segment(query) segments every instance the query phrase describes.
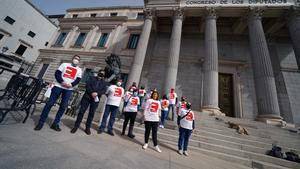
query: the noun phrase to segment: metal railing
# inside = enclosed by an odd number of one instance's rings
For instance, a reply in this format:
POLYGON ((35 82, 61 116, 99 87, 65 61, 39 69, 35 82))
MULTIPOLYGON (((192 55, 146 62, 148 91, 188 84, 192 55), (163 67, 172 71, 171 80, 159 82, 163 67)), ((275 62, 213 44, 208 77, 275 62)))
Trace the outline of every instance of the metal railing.
POLYGON ((9 112, 20 111, 22 111, 26 113, 26 115, 23 121, 24 124, 31 113, 32 115, 36 108, 36 101, 39 95, 42 90, 46 85, 43 81, 42 79, 38 79, 34 77, 24 74, 18 72, 8 68, 1 66, 0 67, 0 75, 4 73, 5 71, 11 73, 9 74, 13 74, 6 86, 5 89, 0 90, 0 123, 1 123, 9 112))

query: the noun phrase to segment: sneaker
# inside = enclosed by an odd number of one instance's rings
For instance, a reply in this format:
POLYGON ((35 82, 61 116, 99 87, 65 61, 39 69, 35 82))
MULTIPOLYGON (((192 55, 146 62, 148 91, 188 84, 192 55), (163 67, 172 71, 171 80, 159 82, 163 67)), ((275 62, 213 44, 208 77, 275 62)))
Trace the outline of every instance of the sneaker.
POLYGON ((87 135, 91 135, 91 133, 90 128, 86 128, 85 131, 85 132, 87 135))
POLYGON ((148 148, 148 144, 146 143, 141 147, 145 150, 148 148))
POLYGON ((183 155, 183 151, 182 150, 178 150, 178 153, 181 155, 183 155))
POLYGON ((39 123, 40 124, 36 124, 38 125, 33 129, 36 131, 38 131, 42 129, 43 127, 43 125, 39 123))
POLYGON ((50 128, 58 132, 62 131, 61 130, 59 127, 59 125, 52 124, 50 128))
POLYGON ((155 146, 156 151, 160 153, 162 152, 158 146, 155 146))
POLYGON ((71 128, 73 129, 69 132, 73 134, 77 131, 78 128, 74 127, 75 128, 71 128))
POLYGON ((159 125, 159 128, 163 128, 163 125, 159 125))
POLYGON ((164 128, 163 124, 161 127, 162 128, 164 128))
POLYGON ((114 133, 112 131, 108 131, 107 133, 112 136, 114 136, 114 133))
POLYGON ((185 151, 182 153, 186 156, 190 156, 189 155, 187 151, 185 151))

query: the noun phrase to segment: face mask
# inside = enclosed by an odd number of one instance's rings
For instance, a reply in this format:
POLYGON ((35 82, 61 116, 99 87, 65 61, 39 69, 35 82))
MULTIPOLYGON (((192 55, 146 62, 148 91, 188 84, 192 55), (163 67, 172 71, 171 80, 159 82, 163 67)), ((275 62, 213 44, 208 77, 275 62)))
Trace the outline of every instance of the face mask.
POLYGON ((104 76, 104 74, 102 73, 98 73, 98 77, 103 78, 104 76))
POLYGON ((133 95, 136 96, 138 95, 138 92, 134 92, 133 95))
POLYGON ((79 64, 79 60, 77 59, 73 59, 73 63, 74 65, 78 65, 79 64))
POLYGON ((122 84, 122 82, 117 82, 117 86, 121 86, 122 84))

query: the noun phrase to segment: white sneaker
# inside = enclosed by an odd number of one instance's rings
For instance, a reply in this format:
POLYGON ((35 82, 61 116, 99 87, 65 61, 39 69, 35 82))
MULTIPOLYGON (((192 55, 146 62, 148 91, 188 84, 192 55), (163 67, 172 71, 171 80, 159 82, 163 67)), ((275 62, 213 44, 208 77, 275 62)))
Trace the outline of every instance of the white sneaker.
POLYGON ((155 146, 156 151, 160 153, 162 152, 158 146, 155 146))
POLYGON ((164 128, 163 124, 161 127, 162 128, 164 128))
POLYGON ((185 156, 189 156, 188 152, 187 151, 183 151, 183 153, 185 156))
POLYGON ((159 128, 162 128, 162 125, 159 125, 159 128))
POLYGON ((143 149, 147 149, 148 148, 148 144, 146 142, 142 147, 143 149))
POLYGON ((182 150, 178 150, 178 152, 181 156, 183 153, 183 151, 182 150))

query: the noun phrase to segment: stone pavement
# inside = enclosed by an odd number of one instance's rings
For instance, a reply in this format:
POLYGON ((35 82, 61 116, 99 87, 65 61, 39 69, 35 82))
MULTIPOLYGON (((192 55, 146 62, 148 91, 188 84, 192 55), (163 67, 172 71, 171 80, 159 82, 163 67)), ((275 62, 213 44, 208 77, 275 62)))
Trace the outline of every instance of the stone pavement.
MULTIPOLYGON (((65 116, 63 117, 61 126, 62 132, 55 132, 49 128, 54 115, 53 112, 44 127, 41 131, 34 131, 33 129, 35 124, 38 120, 40 110, 37 110, 33 116, 24 124, 21 123, 22 117, 16 113, 8 115, 4 123, 0 124, 0 169, 149 169, 159 168, 179 169, 242 169, 247 167, 225 161, 212 157, 200 154, 195 152, 190 152, 190 157, 180 156, 176 151, 176 146, 172 147, 164 145, 160 145, 163 152, 159 153, 153 150, 151 141, 147 150, 142 150, 143 138, 139 137, 135 139, 130 139, 125 136, 122 138, 117 130, 114 138, 105 133, 98 135, 95 130, 92 130, 92 136, 87 136, 82 130, 78 130, 76 134, 70 134, 70 130, 73 124, 75 119, 65 116)), ((94 124, 93 128, 97 129, 97 124, 94 124)))

